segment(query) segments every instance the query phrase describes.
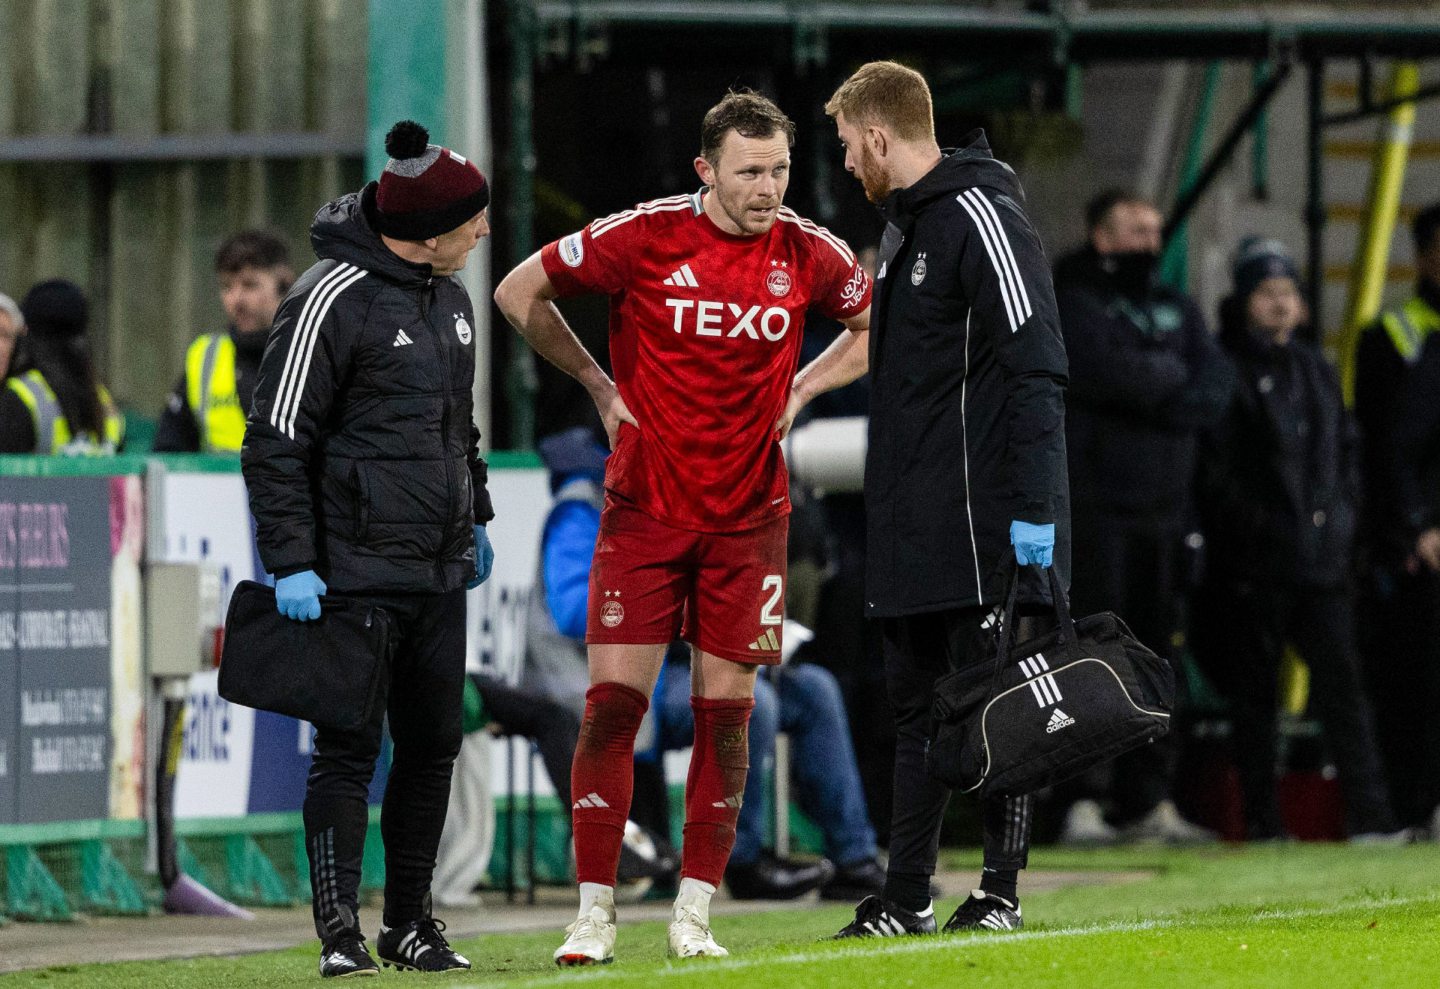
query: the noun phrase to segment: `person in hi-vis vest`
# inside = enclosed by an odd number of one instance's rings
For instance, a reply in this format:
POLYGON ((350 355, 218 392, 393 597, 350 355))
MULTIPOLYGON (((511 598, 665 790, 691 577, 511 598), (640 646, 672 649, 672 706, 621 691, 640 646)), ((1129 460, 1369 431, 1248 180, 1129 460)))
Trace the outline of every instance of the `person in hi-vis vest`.
POLYGON ((280 238, 265 231, 244 231, 227 238, 217 251, 215 264, 221 301, 229 325, 228 331, 200 334, 187 349, 185 368, 162 413, 153 447, 156 452, 238 453, 242 445, 254 384, 275 312, 294 280, 288 248, 280 238))
POLYGON ((87 335, 88 305, 80 286, 58 278, 33 285, 20 304, 25 331, 19 340, 10 375, 0 390, 0 453, 88 456, 114 454, 124 445, 125 419, 94 371, 87 335))

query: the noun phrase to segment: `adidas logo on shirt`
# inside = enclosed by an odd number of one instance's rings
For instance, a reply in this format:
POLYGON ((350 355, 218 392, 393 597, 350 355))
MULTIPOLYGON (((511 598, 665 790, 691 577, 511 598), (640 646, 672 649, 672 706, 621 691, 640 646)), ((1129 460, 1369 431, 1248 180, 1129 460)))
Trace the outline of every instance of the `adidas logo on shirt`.
POLYGON ((1057 707, 1053 711, 1048 723, 1046 730, 1047 733, 1053 733, 1075 723, 1075 719, 1066 715, 1062 710, 1057 707))
POLYGON ((698 283, 687 262, 663 281, 663 285, 697 288, 698 283))
POLYGON ((716 808, 728 808, 737 809, 741 808, 743 800, 743 793, 729 796, 723 800, 714 802, 712 806, 716 808))
POLYGON ((748 646, 749 650, 756 651, 768 651, 773 652, 780 650, 780 644, 778 636, 775 633, 774 629, 768 629, 764 633, 748 646))
POLYGON ((597 809, 608 808, 610 805, 606 802, 597 794, 592 792, 572 805, 572 810, 584 808, 597 809))
POLYGON ((407 335, 403 329, 400 329, 391 347, 399 347, 412 344, 413 340, 407 335))

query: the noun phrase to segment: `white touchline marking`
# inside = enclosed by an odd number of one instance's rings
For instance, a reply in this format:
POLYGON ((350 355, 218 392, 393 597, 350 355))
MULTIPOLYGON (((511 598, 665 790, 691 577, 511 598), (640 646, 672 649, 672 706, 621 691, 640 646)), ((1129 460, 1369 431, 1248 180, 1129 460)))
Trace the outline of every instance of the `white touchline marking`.
MULTIPOLYGON (((1211 921, 1175 918, 1136 922, 1116 922, 1039 931, 1018 931, 963 935, 922 936, 911 939, 879 939, 875 942, 857 941, 855 947, 839 946, 838 950, 793 952, 785 955, 715 959, 705 966, 706 971, 744 969, 782 965, 809 965, 827 960, 942 951, 959 951, 1031 941, 1207 926, 1211 921)), ((1440 894, 1419 897, 1392 897, 1361 900, 1325 907, 1284 910, 1259 910, 1243 919, 1253 922, 1323 917, 1378 908, 1440 902, 1440 894)), ((670 963, 661 968, 642 972, 593 968, 505 984, 508 989, 522 989, 571 983, 579 980, 596 981, 630 977, 647 978, 694 977, 696 970, 693 965, 670 963)), ((457 989, 483 989, 479 983, 456 983, 457 989)))

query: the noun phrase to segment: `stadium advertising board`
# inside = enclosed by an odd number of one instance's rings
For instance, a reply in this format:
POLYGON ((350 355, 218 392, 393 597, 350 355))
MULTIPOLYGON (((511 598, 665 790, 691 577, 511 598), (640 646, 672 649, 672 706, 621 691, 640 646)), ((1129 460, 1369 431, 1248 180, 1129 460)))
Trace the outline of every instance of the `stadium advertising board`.
MULTIPOLYGON (((112 724, 113 689, 139 690, 128 676, 112 683, 112 514, 118 523, 126 518, 123 504, 112 513, 112 487, 123 502, 126 479, 101 477, 7 478, 0 493, 0 570, 4 575, 4 606, 0 613, 0 675, 8 679, 8 725, 2 725, 10 823, 35 823, 111 817, 112 766, 116 757, 115 730, 137 727, 112 724)), ((122 798, 118 810, 132 810, 122 798)))

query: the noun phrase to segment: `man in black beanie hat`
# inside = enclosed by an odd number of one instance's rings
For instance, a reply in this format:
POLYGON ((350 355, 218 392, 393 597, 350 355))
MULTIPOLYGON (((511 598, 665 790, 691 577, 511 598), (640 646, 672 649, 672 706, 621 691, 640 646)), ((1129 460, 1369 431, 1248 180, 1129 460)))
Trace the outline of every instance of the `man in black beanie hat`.
POLYGON ((1354 600, 1350 579, 1359 492, 1358 454, 1353 423, 1343 404, 1338 378, 1320 351, 1297 334, 1307 318, 1295 263, 1279 241, 1251 237, 1241 243, 1233 269, 1235 292, 1221 305, 1221 341, 1235 367, 1234 386, 1222 420, 1201 435, 1199 466, 1199 503, 1207 546, 1207 571, 1199 616, 1193 624, 1196 654, 1233 706, 1233 736, 1248 838, 1268 840, 1284 837, 1275 777, 1279 669, 1286 643, 1295 645, 1311 671, 1311 707, 1319 717, 1339 773, 1350 838, 1365 841, 1403 838, 1392 815, 1354 639, 1354 600))
POLYGON ((95 373, 86 336, 89 306, 80 286, 66 280, 52 279, 34 285, 19 304, 27 331, 24 344, 13 361, 13 371, 0 395, 0 453, 23 453, 89 456, 117 453, 124 441, 124 420, 110 394, 95 373))
POLYGON ((487 579, 493 558, 484 526, 493 516, 472 410, 475 364, 472 302, 455 276, 487 229, 488 184, 478 168, 453 151, 429 143, 424 127, 404 120, 386 136, 388 161, 380 180, 320 208, 310 233, 319 262, 305 273, 279 307, 259 371, 241 455, 262 561, 276 579, 277 607, 286 617, 303 622, 320 618, 320 594, 384 606, 397 630, 384 696, 370 725, 353 733, 318 724, 304 810, 316 929, 322 940, 322 977, 376 973, 358 921, 358 889, 368 813, 366 799, 387 712, 395 751, 381 815, 387 887, 376 953, 386 965, 428 971, 469 968, 469 961, 451 949, 431 913, 430 885, 447 806, 452 766, 462 739, 466 591, 487 579))

